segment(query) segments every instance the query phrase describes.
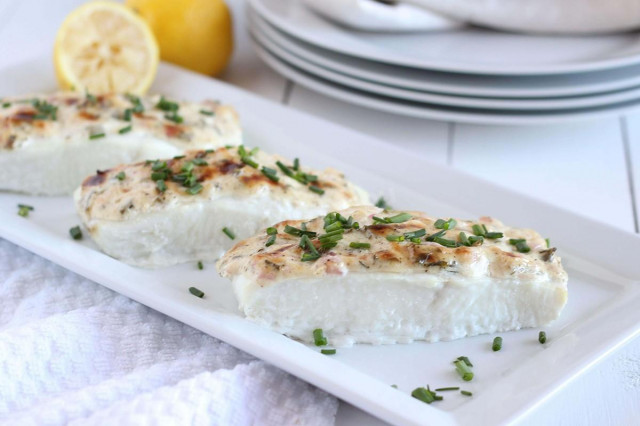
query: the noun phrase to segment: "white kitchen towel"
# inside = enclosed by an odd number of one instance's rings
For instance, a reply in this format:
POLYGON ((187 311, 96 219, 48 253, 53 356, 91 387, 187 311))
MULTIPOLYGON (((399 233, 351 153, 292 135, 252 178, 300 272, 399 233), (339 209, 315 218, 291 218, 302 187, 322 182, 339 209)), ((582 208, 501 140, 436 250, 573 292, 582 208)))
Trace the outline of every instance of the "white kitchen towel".
POLYGON ((333 425, 338 404, 335 398, 253 357, 203 333, 85 279, 4 240, 0 240, 0 423, 10 425, 114 424, 237 425, 333 425))

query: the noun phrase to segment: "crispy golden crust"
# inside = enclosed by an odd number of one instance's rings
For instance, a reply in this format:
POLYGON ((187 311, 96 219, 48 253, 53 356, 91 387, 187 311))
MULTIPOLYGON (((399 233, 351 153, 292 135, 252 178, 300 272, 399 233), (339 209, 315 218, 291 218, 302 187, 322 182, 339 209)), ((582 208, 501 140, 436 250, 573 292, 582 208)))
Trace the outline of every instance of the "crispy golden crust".
POLYGON ((250 156, 258 165, 258 169, 244 163, 236 148, 220 148, 214 151, 190 151, 183 157, 158 162, 150 161, 129 165, 124 165, 97 173, 86 178, 77 194, 77 208, 85 220, 128 220, 139 214, 163 210, 177 203, 188 203, 228 196, 246 197, 259 193, 269 193, 271 197, 290 203, 294 206, 324 206, 328 209, 339 209, 355 204, 365 204, 369 202, 368 195, 345 179, 344 175, 333 169, 327 169, 321 172, 303 168, 304 172, 318 176, 313 185, 325 191, 322 195, 312 192, 308 186, 277 171, 278 182, 270 179, 261 171, 263 166, 277 170, 276 160, 291 166, 290 161, 278 156, 257 152, 250 156), (177 177, 184 172, 186 164, 194 164, 191 172, 195 180, 202 188, 194 195, 189 193, 189 189, 177 177), (152 178, 154 164, 166 163, 166 170, 170 171, 165 181, 166 189, 163 193, 152 178))
MULTIPOLYGON (((447 247, 422 237, 418 244, 410 241, 394 242, 387 240, 387 235, 402 235, 407 232, 425 229, 428 236, 440 231, 433 226, 437 219, 420 212, 409 212, 413 218, 405 222, 396 224, 375 224, 372 216, 390 217, 401 212, 383 210, 375 207, 361 206, 339 212, 345 217, 352 216, 359 224, 359 229, 348 229, 336 247, 323 252, 319 259, 314 261, 301 261, 303 250, 299 245, 300 238, 283 232, 286 225, 300 228, 304 221, 286 221, 275 225, 278 231, 276 242, 269 247, 264 246, 269 236, 264 232, 240 242, 225 254, 218 263, 218 270, 222 276, 230 277, 242 274, 262 286, 281 281, 299 278, 317 278, 327 274, 366 273, 380 272, 384 273, 433 274, 462 279, 536 281, 566 281, 566 274, 554 249, 547 249, 545 240, 534 230, 505 227, 500 221, 485 216, 476 221, 459 220, 455 229, 447 231, 444 238, 458 241, 460 231, 473 236, 472 225, 484 224, 490 232, 502 232, 504 237, 497 239, 485 239, 482 245, 472 246, 447 247), (519 253, 515 246, 509 243, 509 239, 525 239, 531 250, 527 253, 519 253), (370 243, 370 249, 349 248, 351 242, 370 243)), ((318 218, 305 222, 308 230, 323 234, 323 218, 318 218)), ((315 246, 320 249, 319 240, 311 239, 315 246)))
MULTIPOLYGON (((72 142, 80 139, 89 141, 89 135, 99 133, 107 135, 118 135, 121 129, 130 125, 133 131, 145 136, 171 141, 187 149, 198 144, 220 140, 222 145, 229 136, 239 139, 240 127, 237 114, 234 109, 214 101, 205 101, 201 103, 175 102, 179 107, 176 114, 183 120, 179 123, 170 119, 171 113, 157 107, 161 96, 138 97, 145 110, 141 112, 132 111, 130 121, 126 120, 126 110, 131 109, 135 106, 135 99, 121 94, 102 95, 93 97, 73 92, 62 92, 46 95, 40 95, 23 98, 6 98, 0 101, 0 150, 11 150, 18 149, 27 141, 39 140, 45 143, 53 136, 72 142)), ((99 139, 91 141, 99 144, 99 139)))

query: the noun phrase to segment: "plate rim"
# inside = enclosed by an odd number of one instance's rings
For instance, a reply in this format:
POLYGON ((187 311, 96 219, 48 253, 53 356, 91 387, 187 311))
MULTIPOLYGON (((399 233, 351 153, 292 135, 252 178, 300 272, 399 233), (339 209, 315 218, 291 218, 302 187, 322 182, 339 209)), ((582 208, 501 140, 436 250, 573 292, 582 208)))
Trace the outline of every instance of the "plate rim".
MULTIPOLYGON (((274 27, 248 6, 247 13, 250 24, 250 29, 256 26, 267 38, 292 54, 314 64, 333 71, 378 84, 416 91, 470 97, 497 98, 501 99, 524 98, 530 99, 543 98, 553 98, 592 95, 626 89, 640 85, 640 65, 630 67, 637 68, 637 72, 630 72, 627 66, 620 69, 629 71, 634 77, 630 78, 620 78, 618 82, 612 83, 610 77, 604 82, 595 84, 591 83, 585 83, 582 89, 578 86, 566 89, 556 88, 541 89, 538 84, 516 89, 512 88, 499 89, 494 87, 490 89, 484 88, 479 82, 477 87, 472 87, 467 83, 462 89, 459 84, 451 83, 435 83, 429 78, 434 74, 441 74, 454 79, 461 75, 428 70, 414 70, 425 73, 424 81, 413 81, 367 69, 359 68, 355 65, 347 64, 335 61, 310 50, 304 46, 297 44, 306 42, 296 39, 274 27)), ((343 56, 347 60, 355 60, 366 61, 366 59, 352 57, 317 46, 308 45, 312 48, 324 51, 333 55, 343 56)), ((517 76, 513 78, 527 78, 534 79, 559 77, 558 76, 517 76)), ((464 74, 463 78, 496 78, 496 76, 484 76, 464 74)), ((368 61, 374 65, 391 66, 372 61, 368 61)), ((609 71, 596 71, 592 73, 581 73, 582 75, 600 73, 609 71)))
MULTIPOLYGON (((506 69, 488 65, 482 66, 471 66, 452 63, 443 63, 435 61, 419 61, 408 58, 392 60, 368 52, 364 52, 342 46, 331 45, 319 39, 309 36, 274 13, 259 0, 247 0, 252 8, 257 11, 259 15, 276 27, 292 36, 312 44, 349 55, 380 62, 422 69, 427 69, 466 74, 476 74, 513 76, 518 75, 546 75, 600 71, 640 63, 640 51, 634 55, 618 58, 613 58, 596 62, 570 65, 540 66, 535 69, 529 68, 514 68, 506 69)), ((301 4, 295 3, 300 7, 305 7, 301 4)))

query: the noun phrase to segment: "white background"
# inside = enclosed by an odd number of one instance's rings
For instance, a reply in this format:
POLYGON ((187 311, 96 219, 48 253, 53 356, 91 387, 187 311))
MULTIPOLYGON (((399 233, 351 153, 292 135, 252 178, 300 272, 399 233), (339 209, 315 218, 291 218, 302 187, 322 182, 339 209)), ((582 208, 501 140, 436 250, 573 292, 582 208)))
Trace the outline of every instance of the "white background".
MULTIPOLYGON (((406 118, 351 105, 311 92, 284 79, 262 64, 253 52, 245 26, 244 0, 228 1, 234 16, 236 45, 233 60, 222 79, 272 100, 325 118, 406 148, 408 152, 416 152, 496 183, 551 202, 577 213, 594 218, 630 232, 638 232, 638 205, 640 186, 640 113, 588 122, 548 126, 513 127, 469 125, 406 118)), ((577 424, 618 425, 637 424, 640 411, 640 339, 636 339, 567 386, 522 422, 527 425, 570 425, 577 424)), ((0 5, 0 68, 39 55, 51 55, 56 30, 69 11, 84 1, 80 0, 27 0, 17 1, 1 0, 0 5)), ((364 413, 343 403, 337 417, 337 425, 372 424, 376 421, 364 413)))

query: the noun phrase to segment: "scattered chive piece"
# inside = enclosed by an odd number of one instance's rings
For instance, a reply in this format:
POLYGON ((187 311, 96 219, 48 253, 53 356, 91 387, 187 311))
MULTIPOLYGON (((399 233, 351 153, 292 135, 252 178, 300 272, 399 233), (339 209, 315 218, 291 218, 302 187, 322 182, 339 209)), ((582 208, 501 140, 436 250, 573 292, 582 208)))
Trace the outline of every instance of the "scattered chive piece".
POLYGON ((462 360, 458 360, 454 362, 456 369, 456 370, 465 381, 470 381, 473 379, 474 375, 473 373, 467 364, 462 360))
POLYGON ((317 346, 323 346, 327 345, 327 340, 325 336, 323 334, 323 330, 321 329, 315 329, 314 331, 313 329, 314 344, 317 346))
POLYGON ((165 171, 161 171, 159 172, 152 172, 151 177, 151 178, 153 181, 166 180, 167 178, 167 174, 165 171))
POLYGON ((395 242, 401 242, 405 240, 405 237, 402 235, 387 235, 386 238, 388 241, 395 242))
POLYGON ((200 192, 203 188, 203 186, 199 183, 198 183, 188 189, 185 191, 191 195, 195 195, 200 192))
POLYGON ((316 232, 310 231, 305 230, 296 228, 289 225, 285 225, 284 232, 290 235, 297 236, 302 236, 303 234, 307 235, 312 238, 316 236, 316 232))
POLYGON ((538 341, 542 344, 546 343, 547 338, 546 336, 546 332, 544 331, 540 331, 539 334, 538 341))
POLYGON ((93 104, 97 103, 97 99, 95 96, 95 95, 89 93, 87 89, 86 94, 86 98, 89 103, 93 104))
POLYGON ((438 229, 448 230, 453 229, 457 225, 457 221, 455 219, 451 218, 450 219, 446 221, 442 219, 435 220, 434 227, 438 229))
POLYGON ((414 238, 410 238, 410 241, 415 244, 419 244, 421 243, 421 239, 416 237, 414 238))
POLYGON ((222 230, 222 232, 226 235, 232 240, 236 239, 235 238, 235 235, 231 230, 226 227, 225 226, 222 230))
POLYGON ((299 163, 299 159, 295 157, 293 165, 293 169, 294 171, 298 171, 300 167, 299 163))
POLYGON ((451 248, 457 247, 458 245, 456 241, 443 238, 439 237, 434 237, 432 242, 435 242, 443 246, 451 248))
POLYGON ((429 390, 423 387, 419 387, 415 389, 414 389, 411 394, 412 397, 417 399, 428 404, 432 404, 431 403, 436 400, 434 393, 429 390))
POLYGON ((162 180, 157 180, 156 182, 156 186, 159 191, 161 192, 165 192, 167 188, 165 182, 162 180))
POLYGON ((336 349, 321 349, 320 353, 327 355, 332 355, 336 354, 336 349))
POLYGON ((11 104, 10 102, 6 102, 2 104, 2 107, 4 108, 8 108, 12 105, 11 104))
POLYGON ((467 236, 464 232, 460 232, 459 235, 459 241, 461 245, 467 246, 471 246, 471 244, 467 236))
POLYGON ((498 336, 493 340, 492 349, 494 351, 500 351, 502 347, 502 343, 503 339, 502 338, 498 336))
POLYGON ((550 239, 548 238, 545 239, 546 245, 547 246, 545 247, 550 248, 550 239))
POLYGON ((195 287, 190 287, 189 290, 190 293, 195 296, 199 298, 203 298, 205 294, 204 292, 195 287))
POLYGON ((125 94, 126 98, 132 103, 134 107, 130 110, 134 113, 140 113, 144 112, 144 107, 139 97, 129 94, 125 94))
POLYGON ((194 158, 191 162, 197 166, 203 166, 208 165, 208 162, 202 158, 194 158))
POLYGON ((439 388, 435 389, 436 392, 445 391, 453 391, 461 389, 458 387, 445 387, 443 388, 439 388))
POLYGON ((163 161, 154 161, 152 165, 152 170, 154 171, 158 171, 167 168, 167 163, 163 161))
POLYGON ((320 256, 320 254, 319 253, 315 254, 311 253, 304 253, 301 258, 302 261, 312 261, 317 260, 320 256))
POLYGON ((472 392, 464 390, 462 390, 459 392, 463 395, 468 396, 472 396, 472 392))
POLYGON ((484 236, 485 238, 492 239, 498 239, 503 237, 504 236, 502 232, 487 232, 484 236))
POLYGON ((486 233, 485 229, 480 225, 476 224, 475 223, 472 227, 473 234, 477 236, 484 236, 486 233))
POLYGON ((396 384, 392 384, 391 387, 397 389, 398 389, 398 386, 396 384))
POLYGON ((424 229, 420 229, 415 231, 404 233, 404 237, 407 239, 419 238, 425 236, 426 234, 426 230, 424 229))
POLYGON ((75 226, 75 227, 70 228, 69 232, 71 236, 74 240, 78 240, 82 239, 82 232, 79 226, 75 226))
POLYGON ((426 237, 426 241, 428 241, 433 242, 435 239, 436 238, 442 237, 447 232, 444 230, 440 230, 442 231, 439 231, 426 237))
POLYGON ((517 251, 521 253, 526 253, 530 252, 530 248, 527 244, 525 239, 510 239, 509 242, 510 244, 515 246, 517 251))
POLYGON ((122 181, 126 178, 126 175, 124 171, 122 171, 115 175, 115 177, 119 180, 122 181))
POLYGON ((311 191, 320 195, 322 195, 326 192, 324 190, 316 186, 312 185, 310 185, 309 188, 311 191))
POLYGON ((408 213, 400 213, 400 214, 387 218, 390 221, 387 223, 402 223, 407 221, 411 219, 412 216, 408 213))
POLYGON ((214 112, 212 111, 204 110, 200 110, 199 113, 208 116, 213 116, 214 114, 214 112))
POLYGON ((269 179, 274 182, 278 182, 280 178, 276 175, 277 173, 278 172, 274 169, 263 166, 261 170, 262 174, 266 176, 269 179))
POLYGON ((267 240, 265 244, 266 247, 268 247, 274 244, 276 240, 276 235, 271 235, 267 240))
POLYGON ((185 155, 177 155, 179 156, 174 156, 173 159, 178 160, 185 158, 185 155))
POLYGON ((390 210, 391 208, 391 206, 387 203, 383 197, 380 197, 375 204, 375 206, 381 208, 385 210, 390 210))
POLYGON ((244 164, 250 165, 249 166, 257 169, 258 167, 258 163, 247 157, 243 156, 242 155, 241 160, 244 164))
POLYGON ((274 227, 268 227, 266 230, 267 235, 273 235, 277 234, 277 229, 274 227))
POLYGON ((369 244, 371 243, 354 242, 352 242, 348 245, 352 248, 361 249, 369 249, 371 245, 369 244))
POLYGON ((203 262, 202 261, 198 261, 197 263, 197 267, 199 270, 203 270, 204 268, 203 262))
POLYGON ((168 120, 176 123, 179 124, 183 122, 183 117, 179 115, 175 112, 170 113, 172 114, 167 114, 163 117, 168 120))
POLYGON ((123 114, 123 120, 126 121, 131 121, 132 117, 132 109, 125 109, 124 113, 123 114))
POLYGON ((164 98, 162 95, 159 101, 156 105, 155 107, 161 110, 165 111, 174 112, 178 110, 179 106, 176 102, 172 102, 164 98))
POLYGON ((103 131, 102 133, 98 133, 90 134, 89 139, 92 140, 100 138, 105 137, 105 133, 103 131))
POLYGON ((464 361, 467 366, 472 367, 473 367, 473 365, 468 358, 469 357, 463 356, 461 356, 456 359, 464 361))
POLYGON ((484 241, 484 237, 480 236, 478 236, 472 235, 474 236, 469 236, 469 238, 468 239, 471 246, 482 245, 484 241))
POLYGON ((18 215, 22 217, 28 217, 30 211, 32 211, 35 209, 31 206, 22 204, 18 204, 18 215))

